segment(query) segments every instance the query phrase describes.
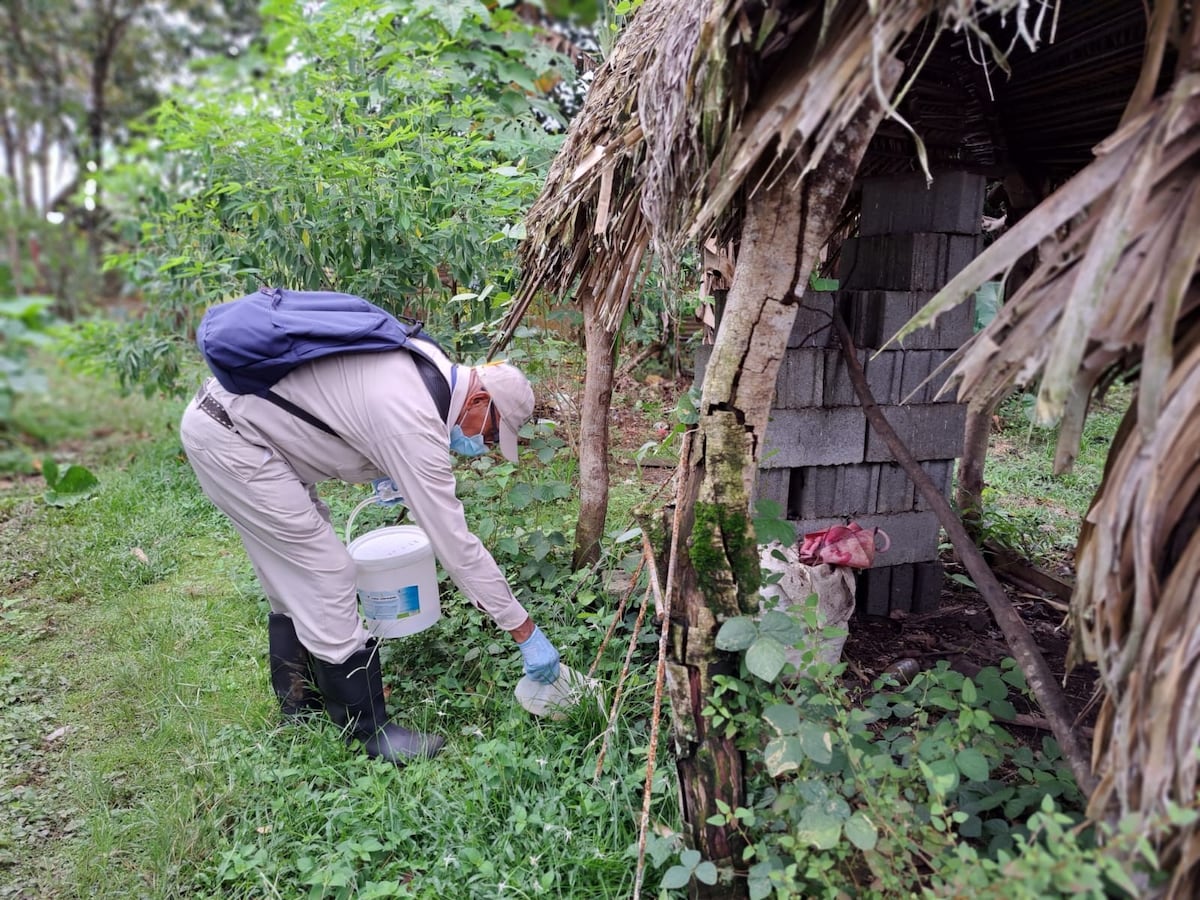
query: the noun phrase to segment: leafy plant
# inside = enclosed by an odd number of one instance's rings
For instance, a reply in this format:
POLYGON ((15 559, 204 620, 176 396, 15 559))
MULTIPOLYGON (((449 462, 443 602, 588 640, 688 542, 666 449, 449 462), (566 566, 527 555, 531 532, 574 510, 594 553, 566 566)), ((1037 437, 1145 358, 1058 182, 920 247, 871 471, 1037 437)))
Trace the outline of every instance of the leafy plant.
MULTIPOLYGON (((746 809, 722 809, 709 824, 736 827, 745 841, 750 897, 880 897, 905 895, 964 878, 954 866, 984 859, 996 862, 990 877, 1004 878, 1002 860, 1011 862, 1052 823, 1061 831, 1066 819, 1047 823, 1047 804, 1079 828, 1082 800, 1052 740, 1046 737, 1039 752, 1016 742, 1001 724, 1016 715, 1010 694, 1026 692, 1023 677, 1011 659, 968 678, 942 662, 902 685, 885 676, 859 697, 838 679, 845 666, 821 663, 813 642, 802 640, 816 625, 813 621, 792 621, 783 613, 728 619, 718 632, 717 647, 742 653, 743 678, 720 680, 707 713, 711 724, 747 747, 754 776, 746 809), (786 664, 785 650, 800 645, 805 663, 797 673, 786 664)), ((1081 844, 1061 852, 1092 854, 1081 844)), ((1104 883, 1116 883, 1111 872, 1104 883)))
MULTIPOLYGON (((525 208, 534 199, 558 140, 543 130, 532 111, 549 109, 538 89, 539 77, 553 69, 557 60, 507 5, 489 6, 463 0, 432 4, 411 0, 335 0, 313 11, 292 0, 273 0, 263 6, 265 40, 237 63, 209 68, 198 86, 158 107, 145 142, 110 179, 107 196, 137 199, 122 213, 128 251, 111 259, 149 303, 147 323, 168 335, 184 335, 203 305, 271 283, 297 288, 343 290, 425 319, 430 330, 456 350, 479 345, 475 326, 492 324, 505 308, 515 277, 515 249, 525 208)), ((170 370, 144 366, 128 377, 170 378, 170 370)))
POLYGON ((48 489, 43 496, 46 503, 53 506, 69 506, 88 498, 92 495, 99 482, 90 470, 78 464, 70 464, 61 471, 54 460, 47 458, 42 460, 41 467, 48 489))
POLYGON ((50 333, 53 321, 49 313, 53 298, 36 296, 0 299, 0 434, 6 429, 11 421, 14 402, 19 395, 44 392, 46 385, 44 376, 31 365, 30 351, 37 348, 49 346, 53 339, 50 333))

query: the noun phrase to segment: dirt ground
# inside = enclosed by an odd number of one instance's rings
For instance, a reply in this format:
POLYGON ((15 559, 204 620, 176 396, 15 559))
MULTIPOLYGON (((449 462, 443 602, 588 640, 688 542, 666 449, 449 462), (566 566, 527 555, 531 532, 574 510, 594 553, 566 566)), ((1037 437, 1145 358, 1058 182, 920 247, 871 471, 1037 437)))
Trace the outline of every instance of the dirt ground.
MULTIPOLYGON (((888 667, 906 658, 927 669, 946 659, 955 670, 970 676, 1013 655, 980 593, 952 577, 965 572, 950 550, 941 558, 947 574, 939 610, 921 614, 898 614, 888 618, 857 615, 851 622, 843 656, 848 664, 847 678, 859 680, 865 687, 888 667)), ((659 439, 680 394, 690 387, 690 377, 642 376, 635 378, 625 376, 616 384, 610 425, 614 481, 633 476, 658 484, 674 476, 674 459, 644 460, 641 466, 634 464, 635 454, 646 442, 659 439)), ((1065 606, 1055 595, 1000 581, 1036 641, 1052 671, 1058 676, 1080 727, 1087 729, 1094 721, 1098 705, 1094 701, 1095 668, 1089 664, 1077 664, 1070 673, 1065 672, 1069 643, 1065 606)), ((1015 702, 1026 724, 1014 730, 1030 742, 1039 742, 1046 727, 1034 707, 1015 702)), ((1068 580, 1073 576, 1070 559, 1036 561, 1058 578, 1068 580)))

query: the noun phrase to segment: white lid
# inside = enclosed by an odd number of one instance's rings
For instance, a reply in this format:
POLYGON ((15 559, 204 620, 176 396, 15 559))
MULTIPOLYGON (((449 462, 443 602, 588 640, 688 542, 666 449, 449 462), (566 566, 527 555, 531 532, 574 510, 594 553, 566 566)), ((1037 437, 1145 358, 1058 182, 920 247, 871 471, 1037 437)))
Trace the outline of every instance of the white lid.
POLYGON ((386 527, 374 530, 352 541, 348 546, 351 557, 357 562, 370 562, 422 556, 432 553, 428 538, 419 527, 410 525, 386 527))
POLYGON ((546 715, 557 720, 563 718, 566 709, 577 704, 580 698, 589 688, 588 680, 582 675, 560 662, 558 679, 548 684, 535 681, 527 676, 523 677, 516 686, 515 695, 519 703, 530 713, 540 716, 546 715))

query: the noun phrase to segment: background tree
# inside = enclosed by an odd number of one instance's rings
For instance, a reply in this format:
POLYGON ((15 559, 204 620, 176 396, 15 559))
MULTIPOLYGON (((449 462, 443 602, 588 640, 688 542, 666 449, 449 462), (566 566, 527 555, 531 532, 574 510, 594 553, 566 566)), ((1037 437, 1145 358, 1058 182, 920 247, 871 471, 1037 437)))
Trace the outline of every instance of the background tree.
POLYGON ((129 140, 131 123, 156 103, 164 84, 185 82, 189 60, 240 53, 259 26, 254 3, 246 0, 51 0, 33 5, 23 0, 11 0, 0 14, 0 81, 5 99, 0 137, 7 179, 12 183, 6 239, 7 258, 18 288, 25 280, 21 259, 27 259, 41 289, 56 294, 60 312, 72 314, 96 291, 97 279, 73 270, 97 273, 105 247, 107 219, 95 176, 103 171, 115 150, 129 140), (77 230, 84 236, 85 256, 74 265, 68 264, 73 250, 72 234, 77 230), (44 220, 50 210, 70 213, 65 227, 54 232, 44 220))
POLYGON ((146 300, 147 312, 138 329, 115 338, 110 328, 93 334, 89 347, 130 379, 171 387, 177 356, 172 350, 205 305, 267 282, 309 289, 334 289, 362 295, 425 320, 433 332, 466 352, 486 346, 486 329, 504 307, 514 275, 513 249, 521 231, 520 219, 559 141, 541 125, 554 111, 539 89, 539 77, 554 71, 558 59, 512 11, 456 0, 436 5, 378 0, 334 0, 313 13, 291 0, 266 3, 262 48, 207 72, 196 85, 169 97, 155 111, 145 137, 107 182, 127 250, 113 261, 146 300))

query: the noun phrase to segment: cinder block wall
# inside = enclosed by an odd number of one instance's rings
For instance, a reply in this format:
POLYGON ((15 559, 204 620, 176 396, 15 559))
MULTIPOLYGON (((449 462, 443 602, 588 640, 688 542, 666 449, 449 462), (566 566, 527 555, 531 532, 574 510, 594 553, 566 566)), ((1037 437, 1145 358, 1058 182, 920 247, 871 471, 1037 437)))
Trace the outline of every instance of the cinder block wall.
MULTIPOLYGON (((937 606, 944 578, 938 557, 940 525, 884 443, 869 427, 853 390, 831 322, 835 303, 852 333, 871 389, 887 418, 934 481, 948 495, 962 440, 966 407, 934 398, 945 377, 928 378, 973 333, 973 305, 965 303, 904 340, 904 344, 875 353, 928 299, 979 252, 984 178, 964 173, 944 173, 927 190, 923 176, 892 176, 864 181, 860 235, 843 244, 837 292, 805 294, 778 377, 774 410, 766 434, 756 493, 783 505, 799 536, 853 518, 865 527, 880 526, 891 536, 891 548, 857 578, 859 611, 880 616, 895 610, 925 611, 937 606)), ((701 377, 708 353, 697 354, 697 377, 701 377)))

